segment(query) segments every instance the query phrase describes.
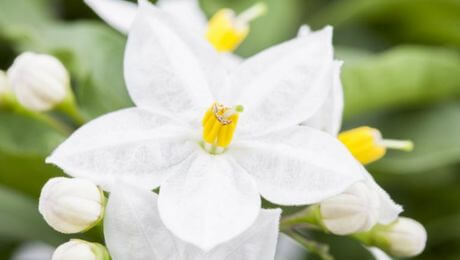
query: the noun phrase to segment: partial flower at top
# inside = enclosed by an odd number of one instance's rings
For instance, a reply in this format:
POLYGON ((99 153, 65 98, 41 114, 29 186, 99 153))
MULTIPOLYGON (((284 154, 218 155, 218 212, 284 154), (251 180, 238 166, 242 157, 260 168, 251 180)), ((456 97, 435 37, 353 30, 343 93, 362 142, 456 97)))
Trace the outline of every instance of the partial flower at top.
MULTIPOLYGON (((138 5, 134 3, 123 0, 84 0, 86 4, 92 8, 98 15, 114 28, 123 33, 127 34, 136 16, 138 5)), ((157 0, 157 6, 174 17, 177 20, 181 21, 184 25, 188 26, 190 30, 204 35, 207 21, 206 17, 200 8, 198 0, 157 0)))
POLYGON ((274 258, 278 234, 279 221, 281 209, 261 210, 255 223, 247 230, 238 236, 208 252, 202 250, 177 238, 165 227, 160 218, 157 206, 157 195, 149 191, 140 190, 124 184, 114 186, 107 208, 107 216, 104 223, 104 231, 106 243, 113 260, 157 260, 170 259, 193 260, 226 260, 233 259, 256 260, 270 260, 274 258))
POLYGON ((56 164, 72 176, 87 178, 110 191, 114 182, 121 179, 140 188, 153 189, 161 186, 159 196, 159 213, 166 226, 180 238, 207 250, 238 235, 252 225, 260 211, 260 194, 271 202, 284 205, 299 205, 316 203, 342 192, 354 183, 365 178, 365 170, 336 138, 314 128, 298 125, 318 112, 334 82, 336 69, 333 62, 332 29, 328 27, 307 37, 300 37, 271 48, 245 61, 230 73, 220 63, 219 54, 202 38, 191 34, 172 17, 146 1, 140 1, 140 13, 135 20, 129 35, 125 57, 125 77, 129 92, 137 107, 110 113, 87 124, 77 131, 48 158, 47 162, 56 164))
MULTIPOLYGON (((198 0, 158 0, 157 6, 175 18, 175 20, 179 21, 193 33, 207 38, 212 45, 219 51, 224 52, 230 52, 237 48, 247 36, 250 30, 249 23, 266 12, 266 7, 265 3, 260 2, 238 15, 231 9, 221 9, 212 17, 208 25, 205 14, 200 8, 198 0)), ((116 29, 123 33, 127 34, 135 18, 138 7, 136 4, 123 0, 84 0, 99 16, 116 29)))

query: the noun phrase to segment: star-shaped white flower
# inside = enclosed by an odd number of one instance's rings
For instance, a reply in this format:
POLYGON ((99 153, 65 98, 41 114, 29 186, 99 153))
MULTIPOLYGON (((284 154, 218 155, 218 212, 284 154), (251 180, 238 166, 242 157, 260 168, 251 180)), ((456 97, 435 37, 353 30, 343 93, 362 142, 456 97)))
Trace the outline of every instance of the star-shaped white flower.
POLYGON ((157 195, 153 192, 137 189, 128 185, 116 185, 113 190, 106 210, 107 214, 104 224, 104 231, 106 243, 113 260, 162 260, 166 259, 183 260, 223 260, 227 259, 266 260, 274 259, 278 235, 279 221, 281 210, 277 209, 267 210, 262 210, 254 224, 240 235, 216 247, 210 251, 206 252, 191 244, 184 242, 176 237, 165 227, 160 218, 157 206, 157 195))
POLYGON ((145 1, 141 1, 139 13, 131 28, 125 54, 125 78, 130 95, 137 107, 110 113, 87 124, 77 131, 48 158, 47 162, 56 164, 72 176, 88 178, 110 191, 114 182, 121 179, 140 188, 155 189, 161 185, 158 204, 160 215, 165 225, 180 238, 207 250, 240 234, 252 225, 260 212, 260 195, 274 203, 284 205, 312 204, 342 192, 354 183, 365 178, 365 170, 336 138, 314 128, 298 125, 315 114, 322 105, 334 83, 336 70, 331 42, 332 30, 328 27, 307 37, 300 37, 269 49, 245 61, 230 72, 223 66, 215 50, 202 38, 190 33, 172 17, 145 1), (238 104, 244 105, 245 111, 239 114, 238 104))

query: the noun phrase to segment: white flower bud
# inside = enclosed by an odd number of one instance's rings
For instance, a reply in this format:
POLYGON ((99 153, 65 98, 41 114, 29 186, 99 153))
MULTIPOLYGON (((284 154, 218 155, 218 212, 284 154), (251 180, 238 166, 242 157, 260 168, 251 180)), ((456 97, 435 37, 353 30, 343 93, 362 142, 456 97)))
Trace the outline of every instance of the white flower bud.
POLYGON ((398 257, 410 257, 418 255, 424 250, 427 238, 427 234, 425 228, 418 222, 409 218, 401 217, 393 223, 389 225, 380 227, 376 230, 376 241, 380 241, 381 245, 378 245, 383 249, 384 249, 391 254, 398 257))
POLYGON ((320 203, 320 211, 322 224, 332 233, 339 235, 345 235, 368 230, 374 226, 378 219, 378 214, 379 200, 377 194, 361 181, 353 185, 346 191, 329 199, 325 200, 320 203))
POLYGON ((48 224, 56 230, 63 233, 75 233, 85 231, 97 224, 101 220, 103 216, 105 204, 105 198, 102 191, 94 184, 87 180, 74 178, 57 177, 49 180, 44 186, 41 192, 39 203, 39 210, 48 224))
POLYGON ((7 73, 12 89, 20 103, 25 107, 31 110, 38 111, 45 111, 50 109, 64 101, 69 94, 70 90, 70 78, 66 69, 60 61, 54 57, 49 55, 26 52, 17 57, 7 73))
POLYGON ((68 242, 61 245, 56 249, 52 256, 52 260, 108 260, 109 256, 107 251, 105 247, 97 243, 92 243, 77 239, 73 239, 68 242))

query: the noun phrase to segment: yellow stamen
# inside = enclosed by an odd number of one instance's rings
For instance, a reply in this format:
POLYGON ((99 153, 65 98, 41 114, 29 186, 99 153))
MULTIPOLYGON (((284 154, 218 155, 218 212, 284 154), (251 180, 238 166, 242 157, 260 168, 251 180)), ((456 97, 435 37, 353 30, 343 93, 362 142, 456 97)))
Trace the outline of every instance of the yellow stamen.
POLYGON ((223 153, 230 144, 233 138, 237 123, 238 123, 239 113, 243 111, 242 106, 237 106, 233 108, 224 107, 224 106, 218 103, 214 103, 206 112, 202 120, 204 145, 205 150, 211 153, 223 153))
POLYGON ((392 149, 396 149, 406 151, 411 151, 413 148, 413 144, 411 141, 393 140, 383 139, 379 130, 365 126, 341 132, 338 137, 341 142, 346 146, 355 158, 363 164, 368 164, 382 158, 385 154, 387 148, 392 149))
POLYGON ((221 52, 230 52, 237 48, 247 36, 250 30, 249 22, 266 13, 267 8, 265 3, 258 3, 253 6, 236 17, 235 13, 230 9, 221 9, 211 18, 208 24, 208 28, 206 33, 206 37, 211 44, 215 47, 215 49, 221 52))

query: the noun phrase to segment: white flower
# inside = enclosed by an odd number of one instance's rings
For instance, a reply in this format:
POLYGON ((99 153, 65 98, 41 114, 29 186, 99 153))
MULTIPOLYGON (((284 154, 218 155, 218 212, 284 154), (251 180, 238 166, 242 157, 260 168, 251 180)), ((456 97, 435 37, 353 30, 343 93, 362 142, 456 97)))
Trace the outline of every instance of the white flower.
POLYGON ((72 240, 59 246, 54 252, 51 260, 109 260, 110 258, 107 251, 105 247, 97 243, 92 243, 81 240, 76 239, 72 239, 72 240))
MULTIPOLYGON (((123 0, 85 0, 85 3, 89 6, 103 19, 114 28, 123 33, 127 34, 136 16, 138 7, 137 4, 123 0)), ((174 19, 179 21, 190 28, 193 32, 204 36, 207 20, 205 14, 201 11, 198 0, 157 0, 157 6, 174 17, 174 19)))
POLYGON ((104 196, 101 190, 91 182, 87 180, 75 178, 56 177, 49 180, 42 189, 39 202, 39 210, 48 224, 56 230, 65 233, 77 233, 87 230, 95 225, 102 219, 104 211, 104 196))
POLYGON ((38 111, 44 111, 49 110, 65 100, 69 93, 70 89, 70 79, 67 71, 61 62, 52 56, 43 54, 38 54, 27 52, 17 57, 7 73, 12 89, 20 103, 25 107, 31 110, 38 111))
POLYGON ((401 217, 396 220, 396 222, 387 226, 383 226, 376 229, 374 237, 375 241, 381 241, 380 247, 384 249, 392 255, 400 257, 410 257, 418 255, 424 250, 427 238, 427 234, 425 228, 418 222, 409 218, 401 217))
POLYGON ((221 65, 217 53, 201 38, 187 32, 168 15, 145 1, 141 1, 139 13, 130 32, 125 57, 125 77, 129 92, 137 107, 110 113, 87 124, 77 131, 48 158, 47 162, 56 164, 74 177, 85 177, 110 191, 113 181, 121 179, 140 188, 151 189, 161 186, 159 197, 159 212, 166 226, 180 238, 207 250, 238 235, 252 224, 260 212, 260 195, 274 203, 285 205, 299 205, 316 203, 345 191, 352 184, 364 178, 363 168, 336 138, 312 128, 299 125, 320 108, 334 82, 333 48, 331 44, 332 30, 328 27, 307 37, 300 37, 269 49, 245 61, 230 73, 221 65), (245 111, 239 114, 238 104, 244 105, 245 111), (228 106, 219 106, 215 101, 228 106), (230 145, 234 133, 234 142, 230 145))
POLYGON ((323 224, 330 232, 339 235, 343 235, 366 231, 373 227, 377 223, 378 215, 379 199, 375 191, 362 182, 358 182, 351 186, 349 189, 342 193, 331 198, 325 200, 320 203, 320 211, 323 224))
POLYGON ((113 260, 127 260, 171 259, 194 260, 218 260, 233 259, 256 260, 269 260, 274 258, 278 234, 278 227, 281 210, 277 209, 261 211, 255 223, 243 233, 229 241, 216 247, 212 251, 206 252, 195 246, 182 241, 176 237, 165 227, 160 218, 157 206, 157 195, 150 191, 144 191, 128 185, 118 185, 112 190, 107 208, 107 214, 104 224, 104 231, 106 243, 113 260))
MULTIPOLYGON (((333 65, 334 69, 333 78, 334 76, 333 84, 327 96, 316 113, 301 123, 303 125, 324 131, 334 136, 337 136, 341 127, 343 112, 343 91, 340 76, 342 61, 334 61, 333 65)), ((395 203, 386 192, 375 181, 370 173, 368 173, 363 167, 364 182, 370 190, 376 192, 379 199, 378 208, 371 207, 377 210, 378 218, 377 222, 381 224, 387 224, 393 222, 403 210, 401 206, 395 203)), ((314 35, 307 26, 302 26, 299 31, 298 37, 302 37, 307 40, 314 35)), ((373 216, 374 212, 367 212, 373 216)))

